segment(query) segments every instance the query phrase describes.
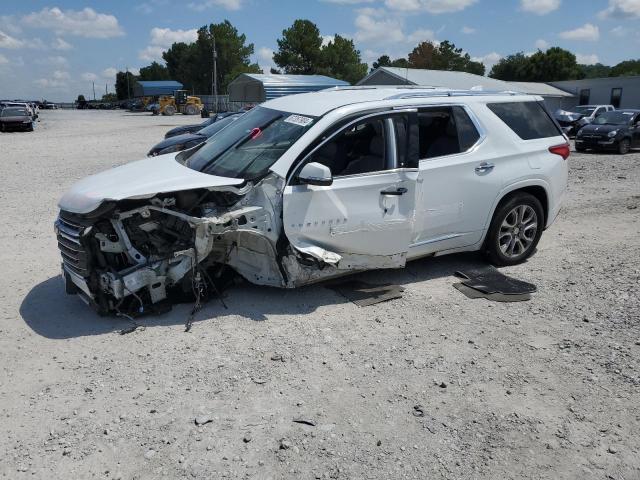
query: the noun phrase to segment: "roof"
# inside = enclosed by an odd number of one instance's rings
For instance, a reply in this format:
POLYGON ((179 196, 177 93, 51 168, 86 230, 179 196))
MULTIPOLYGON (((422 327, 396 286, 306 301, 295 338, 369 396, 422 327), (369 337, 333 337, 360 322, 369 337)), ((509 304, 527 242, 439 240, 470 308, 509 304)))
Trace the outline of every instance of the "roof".
POLYGON ((440 87, 459 89, 468 89, 480 87, 484 89, 498 91, 506 91, 511 89, 509 83, 502 81, 466 72, 438 70, 418 69, 391 67, 379 67, 358 83, 358 85, 368 85, 371 81, 375 82, 375 76, 380 74, 377 72, 383 72, 398 78, 398 80, 406 84, 440 87))
POLYGON ((256 74, 249 73, 238 76, 232 83, 240 81, 254 80, 262 83, 266 86, 283 86, 308 85, 329 87, 336 86, 346 86, 350 83, 322 75, 303 75, 281 74, 256 74))
MULTIPOLYGON (((419 88, 407 86, 396 87, 392 86, 377 87, 373 86, 357 86, 353 87, 341 87, 329 89, 323 91, 283 97, 272 100, 264 104, 265 107, 288 112, 314 116, 321 116, 332 110, 343 106, 388 100, 397 100, 397 104, 411 104, 413 99, 420 99, 431 98, 433 103, 451 103, 451 96, 464 96, 471 102, 475 98, 484 101, 489 97, 503 99, 510 94, 502 92, 486 91, 456 90, 439 88, 419 88)), ((518 99, 518 94, 514 94, 508 98, 518 99)), ((533 100, 534 96, 528 96, 524 99, 533 100)), ((524 95, 519 95, 521 100, 524 95)))
POLYGON ((183 88, 183 84, 179 82, 171 80, 167 80, 163 81, 137 81, 134 85, 134 96, 138 97, 143 96, 168 95, 173 95, 175 90, 179 90, 183 88))
POLYGON ((572 97, 572 94, 550 85, 544 83, 528 82, 509 82, 478 75, 467 72, 389 67, 379 67, 358 83, 360 85, 375 84, 375 77, 382 72, 397 78, 399 83, 406 84, 462 89, 477 89, 499 91, 513 91, 528 94, 545 96, 566 97, 572 97))
POLYGON ((573 97, 574 95, 570 93, 553 86, 546 83, 532 82, 512 82, 507 82, 514 87, 513 90, 525 93, 544 96, 567 97, 573 97))
POLYGON ((137 81, 137 83, 144 87, 171 87, 177 89, 181 89, 183 86, 183 84, 179 82, 171 80, 167 80, 165 81, 137 81))

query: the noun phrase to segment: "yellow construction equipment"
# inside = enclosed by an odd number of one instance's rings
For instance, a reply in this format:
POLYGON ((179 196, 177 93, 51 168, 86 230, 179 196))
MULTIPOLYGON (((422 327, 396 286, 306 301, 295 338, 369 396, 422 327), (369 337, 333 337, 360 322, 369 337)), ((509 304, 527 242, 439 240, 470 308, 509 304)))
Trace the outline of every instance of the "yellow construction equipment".
POLYGON ((165 95, 159 97, 158 102, 158 107, 154 110, 153 114, 172 115, 178 112, 187 115, 195 115, 200 113, 204 106, 200 98, 196 96, 189 96, 187 90, 176 90, 173 96, 165 95))

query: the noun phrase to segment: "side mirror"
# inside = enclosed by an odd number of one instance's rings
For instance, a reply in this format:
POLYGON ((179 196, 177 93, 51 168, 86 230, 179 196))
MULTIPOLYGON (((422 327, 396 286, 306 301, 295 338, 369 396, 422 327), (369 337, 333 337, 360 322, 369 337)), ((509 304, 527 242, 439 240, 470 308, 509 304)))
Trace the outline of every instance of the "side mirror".
POLYGON ((325 165, 316 162, 312 162, 305 165, 299 173, 298 178, 301 183, 310 185, 327 186, 331 185, 333 181, 331 170, 325 165))

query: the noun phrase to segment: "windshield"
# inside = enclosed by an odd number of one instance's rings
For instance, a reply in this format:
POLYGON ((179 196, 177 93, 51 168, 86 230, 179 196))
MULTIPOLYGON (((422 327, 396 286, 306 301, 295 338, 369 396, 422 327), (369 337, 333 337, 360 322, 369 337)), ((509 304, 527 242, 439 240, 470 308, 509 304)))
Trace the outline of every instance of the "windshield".
POLYGON ((576 106, 573 110, 575 113, 579 113, 586 116, 590 116, 595 110, 595 107, 576 106))
POLYGON ((25 109, 17 108, 6 108, 1 111, 1 116, 5 117, 12 116, 26 116, 28 115, 25 109))
POLYGON ((633 116, 635 112, 614 111, 610 111, 597 116, 593 123, 597 125, 603 125, 607 124, 612 125, 625 125, 629 123, 633 116))
POLYGON ((204 135, 207 137, 211 137, 212 136, 236 120, 240 116, 234 115, 236 116, 230 116, 220 120, 203 128, 196 132, 197 134, 204 135))
POLYGON ((221 131, 195 151, 187 153, 186 165, 194 170, 213 175, 251 180, 263 176, 268 170, 312 125, 315 118, 260 107, 256 107, 240 117, 226 128, 221 131))

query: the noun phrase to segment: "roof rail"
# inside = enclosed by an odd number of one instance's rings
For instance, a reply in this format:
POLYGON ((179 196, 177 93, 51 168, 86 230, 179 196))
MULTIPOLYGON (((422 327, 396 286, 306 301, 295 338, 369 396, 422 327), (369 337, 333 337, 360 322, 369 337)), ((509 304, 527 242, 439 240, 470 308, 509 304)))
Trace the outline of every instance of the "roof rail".
POLYGON ((440 97, 469 96, 477 96, 500 95, 511 96, 518 95, 518 92, 508 91, 486 91, 476 90, 478 91, 470 90, 441 90, 433 89, 432 91, 424 92, 416 92, 397 94, 385 98, 385 100, 405 99, 416 98, 440 97))

